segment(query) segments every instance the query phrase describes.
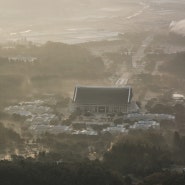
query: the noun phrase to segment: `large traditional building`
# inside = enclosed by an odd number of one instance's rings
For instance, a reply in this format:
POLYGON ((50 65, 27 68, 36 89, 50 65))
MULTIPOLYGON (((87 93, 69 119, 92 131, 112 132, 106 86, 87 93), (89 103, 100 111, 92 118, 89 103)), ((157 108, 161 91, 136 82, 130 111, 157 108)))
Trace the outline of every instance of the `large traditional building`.
POLYGON ((128 112, 128 108, 131 102, 132 96, 132 88, 130 87, 106 87, 100 86, 102 87, 86 86, 76 86, 75 88, 73 100, 74 106, 76 110, 78 109, 85 112, 90 111, 88 112, 101 113, 110 113, 119 112, 126 113, 128 112))

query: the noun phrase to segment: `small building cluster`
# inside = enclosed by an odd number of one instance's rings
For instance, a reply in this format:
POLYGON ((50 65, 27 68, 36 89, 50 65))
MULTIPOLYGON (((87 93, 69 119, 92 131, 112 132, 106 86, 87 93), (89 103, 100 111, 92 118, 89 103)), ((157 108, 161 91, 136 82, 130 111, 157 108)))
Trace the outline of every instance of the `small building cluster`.
POLYGON ((155 121, 139 121, 134 124, 135 125, 130 126, 130 129, 140 129, 144 130, 151 129, 159 129, 160 127, 160 123, 159 123, 155 121))
POLYGON ((57 103, 52 99, 47 99, 44 101, 39 100, 28 102, 22 102, 17 105, 11 106, 5 108, 5 112, 14 115, 22 116, 25 123, 29 125, 29 129, 33 134, 38 135, 46 132, 56 134, 82 135, 95 136, 107 133, 114 135, 119 134, 127 133, 133 129, 145 130, 152 129, 160 129, 160 121, 168 120, 169 123, 173 124, 175 120, 175 115, 162 114, 134 113, 138 108, 132 99, 133 94, 131 87, 102 87, 76 86, 75 89, 73 99, 73 110, 77 110, 74 114, 78 113, 74 119, 70 120, 63 115, 62 117, 54 111, 53 106, 57 103))
POLYGON ((169 120, 173 121, 175 120, 175 116, 167 114, 151 114, 147 113, 149 114, 139 113, 132 113, 134 114, 129 114, 124 117, 125 120, 134 121, 141 120, 145 121, 152 120, 160 121, 165 120, 169 120))
POLYGON ((37 61, 38 59, 36 57, 26 56, 16 56, 14 57, 10 57, 8 58, 9 62, 20 62, 29 63, 33 63, 37 61))

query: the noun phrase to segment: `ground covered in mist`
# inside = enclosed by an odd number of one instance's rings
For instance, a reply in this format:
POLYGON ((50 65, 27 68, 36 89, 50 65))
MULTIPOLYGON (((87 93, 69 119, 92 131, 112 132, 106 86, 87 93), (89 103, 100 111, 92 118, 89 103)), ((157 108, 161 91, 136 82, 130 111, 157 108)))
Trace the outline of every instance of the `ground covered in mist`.
MULTIPOLYGON (((185 185, 184 169, 185 165, 185 104, 184 99, 176 100, 171 97, 175 93, 185 95, 185 38, 183 34, 184 26, 184 2, 160 1, 123 1, 119 0, 113 1, 96 1, 88 0, 46 2, 42 0, 26 3, 21 0, 16 2, 7 1, 2 3, 0 8, 2 15, 0 33, 0 40, 5 41, 10 38, 9 42, 1 44, 0 51, 0 159, 0 182, 6 185, 13 184, 48 185, 52 184, 87 185, 95 184, 130 185, 185 185), (74 87, 79 84, 86 85, 132 86, 135 100, 143 112, 154 114, 169 114, 175 116, 174 121, 160 121, 160 129, 138 130, 116 135, 109 133, 102 134, 101 130, 107 125, 96 125, 92 126, 98 135, 75 135, 63 133, 55 134, 42 131, 42 126, 66 126, 75 129, 83 130, 87 126, 72 123, 78 115, 78 112, 70 113, 69 109, 74 87), (40 40, 45 42, 49 38, 53 40, 71 42, 87 42, 82 44, 70 45, 57 42, 48 42, 44 44, 33 43, 40 40), (33 131, 37 122, 41 125, 41 132, 33 131), (21 15, 26 12, 27 17, 21 15), (50 119, 53 115, 54 119, 50 119)), ((128 126, 134 124, 134 122, 126 120, 128 126)), ((123 123, 122 119, 118 119, 115 124, 123 123)))

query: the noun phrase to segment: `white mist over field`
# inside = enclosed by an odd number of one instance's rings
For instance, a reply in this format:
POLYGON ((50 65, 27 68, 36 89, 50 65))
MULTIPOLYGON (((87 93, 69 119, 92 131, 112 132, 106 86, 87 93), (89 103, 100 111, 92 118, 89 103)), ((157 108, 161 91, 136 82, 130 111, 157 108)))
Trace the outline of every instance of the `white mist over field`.
POLYGON ((75 43, 87 41, 107 39, 115 39, 119 33, 119 30, 113 25, 118 19, 121 26, 124 18, 132 16, 138 14, 138 12, 143 10, 144 4, 139 1, 135 0, 131 1, 125 0, 100 0, 102 1, 94 0, 34 0, 30 1, 16 0, 0 0, 0 16, 0 30, 1 34, 0 37, 0 41, 15 40, 25 37, 32 41, 41 42, 45 42, 48 40, 65 42, 70 43, 75 43))
MULTIPOLYGON (((159 14, 167 15, 170 20, 168 23, 172 21, 171 16, 173 16, 174 20, 181 20, 174 18, 174 15, 169 15, 176 12, 172 9, 178 5, 170 0, 118 0, 34 0, 30 1, 26 0, 0 0, 0 42, 15 41, 25 38, 31 41, 41 43, 47 42, 48 40, 53 41, 57 41, 67 43, 80 43, 89 41, 110 40, 116 40, 119 35, 123 35, 125 32, 136 31, 144 31, 144 26, 150 26, 145 29, 147 30, 152 29, 153 23, 157 24, 164 19, 167 21, 167 17, 161 17, 159 14)), ((180 3, 184 2, 179 0, 180 3)), ((159 27, 155 25, 154 27, 159 27)))
POLYGON ((172 21, 170 25, 170 31, 179 35, 185 36, 185 19, 178 21, 172 21))

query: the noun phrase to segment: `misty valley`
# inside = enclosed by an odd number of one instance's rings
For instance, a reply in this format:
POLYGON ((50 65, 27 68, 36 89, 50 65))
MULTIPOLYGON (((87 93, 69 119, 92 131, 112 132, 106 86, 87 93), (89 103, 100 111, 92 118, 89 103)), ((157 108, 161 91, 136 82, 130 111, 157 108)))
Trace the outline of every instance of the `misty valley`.
POLYGON ((99 1, 85 0, 70 1, 63 0, 45 1, 41 0, 30 2, 18 0, 1 1, 0 13, 0 136, 0 184, 9 185, 20 185, 24 184, 37 185, 148 185, 185 185, 185 23, 184 12, 185 2, 181 0, 175 2, 170 0, 130 0, 103 0, 99 1))

